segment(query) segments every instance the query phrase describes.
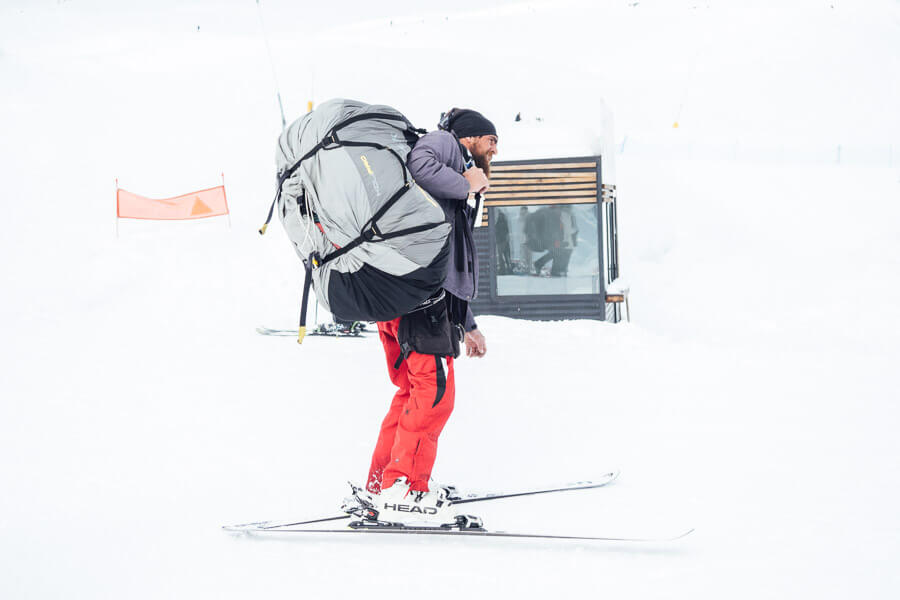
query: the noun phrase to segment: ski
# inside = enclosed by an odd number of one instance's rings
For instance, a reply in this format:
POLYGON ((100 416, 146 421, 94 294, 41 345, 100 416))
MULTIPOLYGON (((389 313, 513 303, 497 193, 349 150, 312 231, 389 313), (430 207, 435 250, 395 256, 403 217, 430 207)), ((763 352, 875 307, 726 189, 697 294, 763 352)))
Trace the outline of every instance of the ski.
MULTIPOLYGON (((356 329, 348 331, 343 331, 327 325, 321 325, 306 332, 307 336, 355 337, 365 337, 366 329, 356 329)), ((264 327, 257 327, 256 332, 261 335, 268 336, 298 337, 298 329, 279 329, 264 327)))
POLYGON ((475 529, 455 529, 435 527, 419 527, 384 525, 356 525, 352 523, 346 529, 280 528, 241 530, 225 529, 229 531, 238 531, 246 533, 264 532, 284 534, 305 533, 336 534, 355 533, 421 535, 478 537, 531 539, 583 541, 661 543, 676 541, 690 534, 694 530, 690 529, 676 535, 668 537, 622 537, 565 535, 496 531, 491 531, 479 528, 475 529))
POLYGON ((279 528, 306 525, 349 519, 353 515, 347 514, 341 514, 341 515, 319 518, 296 522, 263 521, 232 525, 223 526, 222 529, 226 531, 235 532, 260 531, 275 530, 279 528))
MULTIPOLYGON (((620 472, 610 471, 593 480, 516 491, 497 493, 472 493, 462 496, 458 495, 450 497, 452 504, 462 504, 489 501, 510 498, 568 491, 591 489, 607 486, 615 480, 620 472)), ((351 514, 342 514, 335 516, 331 516, 293 522, 263 521, 233 525, 222 527, 227 531, 262 531, 275 530, 280 528, 316 524, 352 518, 351 514)))
POLYGON ((292 336, 296 337, 298 334, 298 329, 279 329, 263 327, 257 327, 256 332, 261 335, 272 336, 292 336))

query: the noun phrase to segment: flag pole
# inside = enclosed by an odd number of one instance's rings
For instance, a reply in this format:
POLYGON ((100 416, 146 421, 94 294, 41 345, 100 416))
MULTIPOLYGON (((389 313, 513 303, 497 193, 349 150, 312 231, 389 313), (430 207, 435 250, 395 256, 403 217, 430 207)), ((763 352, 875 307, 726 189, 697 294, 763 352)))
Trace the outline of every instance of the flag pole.
POLYGON ((119 239, 119 196, 118 192, 119 188, 118 184, 118 180, 119 179, 115 178, 116 190, 116 218, 115 222, 116 238, 119 239))
POLYGON ((226 213, 228 222, 229 230, 231 230, 232 226, 230 216, 230 209, 228 208, 227 197, 225 189, 225 185, 224 172, 221 173, 223 192, 223 198, 225 202, 226 213))

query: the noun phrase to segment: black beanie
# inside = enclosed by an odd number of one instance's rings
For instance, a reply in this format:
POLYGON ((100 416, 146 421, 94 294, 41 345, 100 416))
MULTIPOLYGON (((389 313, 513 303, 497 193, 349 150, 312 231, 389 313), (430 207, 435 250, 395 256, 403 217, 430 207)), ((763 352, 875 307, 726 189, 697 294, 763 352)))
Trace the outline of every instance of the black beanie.
POLYGON ((495 127, 492 122, 476 111, 467 109, 463 109, 451 117, 449 125, 449 129, 456 134, 459 138, 484 136, 487 135, 497 135, 495 127))

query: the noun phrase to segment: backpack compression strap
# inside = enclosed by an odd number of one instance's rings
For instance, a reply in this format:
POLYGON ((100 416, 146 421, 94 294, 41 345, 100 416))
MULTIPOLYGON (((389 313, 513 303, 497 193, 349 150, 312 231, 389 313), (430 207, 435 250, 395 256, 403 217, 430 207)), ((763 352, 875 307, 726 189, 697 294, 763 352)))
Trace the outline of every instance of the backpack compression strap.
MULTIPOLYGON (((367 113, 350 117, 335 125, 325 137, 285 171, 279 173, 276 193, 269 210, 265 223, 259 230, 260 235, 264 235, 273 216, 275 206, 281 194, 283 183, 290 178, 303 162, 317 153, 320 149, 331 149, 346 145, 364 145, 387 149, 403 164, 402 160, 394 151, 379 145, 354 142, 339 141, 336 134, 341 129, 354 123, 364 120, 377 119, 400 121, 407 123, 407 131, 416 134, 424 134, 428 132, 424 129, 416 128, 404 116, 385 113, 367 113), (333 147, 328 144, 335 144, 333 147)), ((406 182, 406 170, 404 164, 404 182, 406 182)))

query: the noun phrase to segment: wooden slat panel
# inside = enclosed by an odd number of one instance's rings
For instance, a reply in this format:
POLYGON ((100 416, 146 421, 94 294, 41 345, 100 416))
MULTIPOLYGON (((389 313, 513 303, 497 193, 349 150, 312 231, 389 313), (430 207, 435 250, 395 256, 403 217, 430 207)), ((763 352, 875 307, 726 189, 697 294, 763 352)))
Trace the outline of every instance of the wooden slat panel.
POLYGON ((491 178, 489 182, 499 185, 549 184, 583 183, 596 182, 596 174, 592 175, 586 175, 562 178, 553 178, 549 177, 520 179, 497 179, 491 178))
POLYGON ((498 165, 492 166, 492 171, 510 171, 533 170, 556 169, 564 168, 568 169, 579 168, 596 168, 596 162, 578 162, 574 163, 538 163, 522 165, 498 165))
POLYGON ((577 196, 587 198, 592 198, 596 201, 596 193, 592 194, 584 190, 576 190, 574 191, 561 191, 539 192, 512 192, 494 193, 492 190, 489 197, 494 198, 535 198, 564 197, 577 196))
POLYGON ((578 198, 539 199, 537 200, 486 200, 484 205, 493 207, 500 206, 540 205, 571 204, 596 204, 596 197, 580 197, 578 198))
POLYGON ((596 172, 587 171, 575 172, 568 171, 552 172, 535 172, 497 173, 492 170, 490 179, 502 179, 506 180, 511 179, 519 179, 531 177, 554 178, 563 178, 592 177, 591 181, 596 181, 596 172))
POLYGON ((508 191, 555 191, 578 190, 587 190, 596 192, 596 183, 580 183, 569 185, 546 185, 542 186, 516 185, 491 186, 490 193, 496 193, 508 191))

